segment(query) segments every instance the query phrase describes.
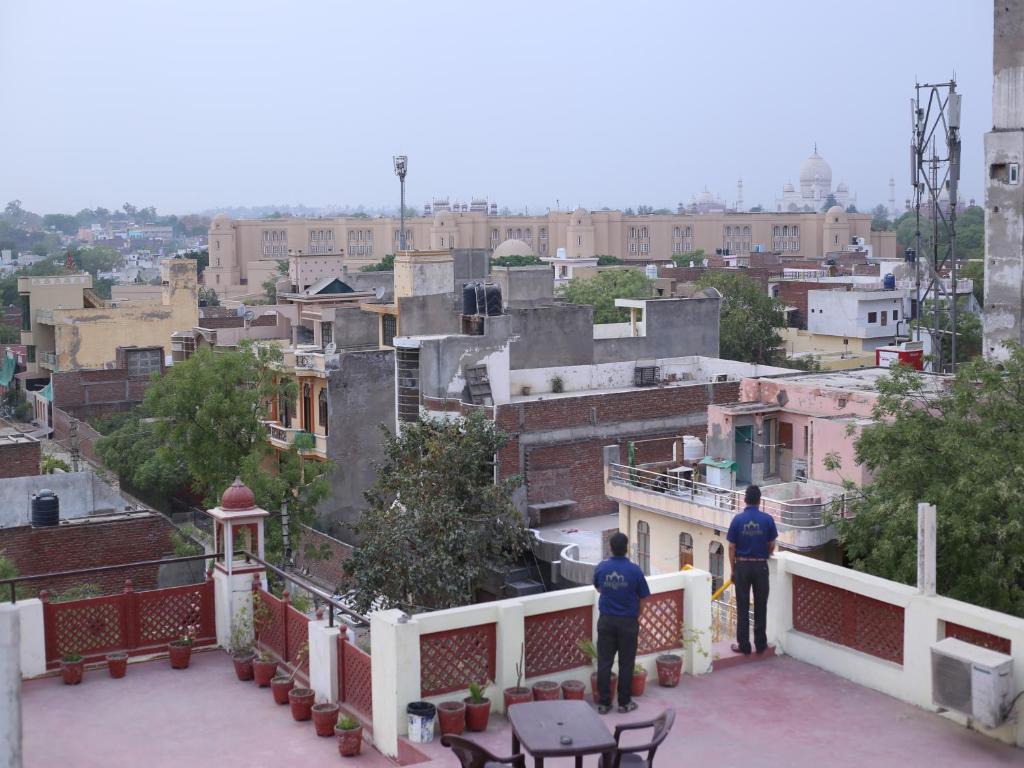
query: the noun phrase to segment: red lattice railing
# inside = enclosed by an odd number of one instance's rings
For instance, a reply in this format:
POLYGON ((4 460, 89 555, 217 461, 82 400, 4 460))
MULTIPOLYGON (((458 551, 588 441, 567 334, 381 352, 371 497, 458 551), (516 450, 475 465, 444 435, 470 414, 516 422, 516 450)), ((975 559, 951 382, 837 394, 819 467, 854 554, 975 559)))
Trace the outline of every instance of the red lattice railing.
POLYGON ((593 606, 589 605, 581 607, 535 615, 526 617, 524 625, 525 641, 525 676, 530 678, 588 665, 589 661, 580 651, 577 644, 582 639, 591 639, 593 631, 593 606))
POLYGON ((256 644, 259 649, 269 651, 281 661, 292 667, 302 658, 296 676, 301 680, 305 680, 308 673, 308 617, 290 605, 288 599, 289 593, 285 590, 283 599, 278 598, 260 588, 258 578, 253 584, 253 599, 258 602, 255 618, 256 644))
POLYGON ((654 594, 642 601, 639 619, 640 628, 637 651, 638 655, 667 651, 683 647, 683 589, 654 594))
POLYGON ((420 636, 421 680, 421 696, 425 697, 438 695, 467 688, 470 682, 483 683, 494 681, 496 665, 496 623, 481 625, 427 634, 420 636))
POLYGON ((1011 643, 1009 639, 946 621, 945 626, 945 638, 952 637, 963 641, 1009 655, 1011 651, 1011 643))
POLYGON ((44 632, 47 665, 54 667, 65 652, 78 652, 88 662, 100 661, 106 653, 121 651, 134 655, 152 653, 183 634, 185 627, 190 625, 196 628, 195 645, 211 644, 216 640, 213 582, 208 580, 203 583, 163 589, 135 592, 129 580, 122 594, 57 603, 50 602, 46 592, 41 593, 44 609, 44 632))
POLYGON ((298 663, 300 675, 304 677, 308 674, 308 631, 309 621, 308 617, 290 605, 286 605, 287 648, 287 662, 294 668, 298 663))
POLYGON ((338 653, 339 695, 340 701, 348 704, 360 714, 372 720, 372 679, 371 656, 347 641, 344 631, 338 636, 338 653))
POLYGON ((902 665, 904 638, 904 608, 802 577, 793 576, 792 618, 795 630, 832 642, 902 665))

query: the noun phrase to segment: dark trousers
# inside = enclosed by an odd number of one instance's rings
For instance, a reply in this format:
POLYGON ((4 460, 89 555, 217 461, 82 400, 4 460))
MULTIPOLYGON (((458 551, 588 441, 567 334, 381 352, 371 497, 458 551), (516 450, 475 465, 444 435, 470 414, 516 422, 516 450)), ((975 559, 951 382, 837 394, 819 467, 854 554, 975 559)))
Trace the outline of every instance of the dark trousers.
POLYGON ((599 704, 611 705, 610 677, 614 658, 618 654, 618 704, 622 707, 631 701, 632 674, 636 656, 639 630, 638 618, 602 614, 598 621, 597 652, 598 656, 597 671, 599 704))
POLYGON ((751 652, 749 621, 750 592, 752 587, 754 598, 754 643, 756 651, 763 652, 767 647, 766 625, 767 603, 769 592, 769 574, 767 561, 737 561, 732 576, 736 592, 737 628, 737 643, 743 653, 751 652))

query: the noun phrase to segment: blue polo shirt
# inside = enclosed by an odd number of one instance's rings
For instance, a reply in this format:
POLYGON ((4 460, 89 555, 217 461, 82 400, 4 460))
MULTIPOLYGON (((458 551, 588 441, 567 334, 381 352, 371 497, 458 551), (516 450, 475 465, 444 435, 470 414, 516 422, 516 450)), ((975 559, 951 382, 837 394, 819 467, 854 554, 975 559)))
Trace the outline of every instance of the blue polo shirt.
POLYGON ((641 568, 624 556, 618 557, 614 556, 601 562, 595 568, 593 585, 600 592, 599 605, 600 614, 627 617, 638 617, 640 608, 640 599, 650 596, 650 591, 643 572, 641 568))
POLYGON ((762 558, 767 558, 769 554, 768 546, 770 542, 775 541, 778 535, 774 519, 768 514, 755 507, 748 506, 740 513, 734 516, 731 522, 726 540, 735 545, 737 557, 762 558))

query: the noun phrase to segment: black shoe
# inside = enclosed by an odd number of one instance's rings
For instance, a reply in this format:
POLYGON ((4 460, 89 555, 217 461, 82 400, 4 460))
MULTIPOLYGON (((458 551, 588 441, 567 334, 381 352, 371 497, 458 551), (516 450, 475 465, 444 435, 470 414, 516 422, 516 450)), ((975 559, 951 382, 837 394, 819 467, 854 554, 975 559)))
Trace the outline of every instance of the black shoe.
POLYGON ((637 702, 631 701, 618 707, 618 713, 628 713, 636 710, 638 707, 637 702))
POLYGON ((750 655, 751 651, 749 647, 747 649, 743 649, 738 643, 733 643, 731 646, 731 650, 735 653, 739 653, 745 655, 750 655))
POLYGON ((611 709, 611 704, 599 704, 597 707, 597 712, 602 715, 608 714, 611 709))

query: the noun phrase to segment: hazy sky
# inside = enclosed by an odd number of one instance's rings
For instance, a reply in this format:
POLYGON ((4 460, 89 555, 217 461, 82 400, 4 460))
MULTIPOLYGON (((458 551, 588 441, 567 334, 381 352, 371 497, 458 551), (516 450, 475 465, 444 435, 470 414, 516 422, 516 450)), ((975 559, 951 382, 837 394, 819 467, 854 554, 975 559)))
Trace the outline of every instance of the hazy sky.
POLYGON ((541 211, 550 206, 673 206, 706 187, 732 202, 742 175, 747 205, 771 203, 816 143, 833 168, 833 184, 846 180, 862 209, 887 200, 889 176, 896 177, 898 201, 908 195, 909 102, 915 80, 942 81, 955 73, 963 96, 963 196, 982 197, 982 137, 991 124, 992 3, 987 0, 796 1, 542 2, 340 2, 30 0, 0 0, 0 203, 18 197, 29 210, 47 212, 132 203, 180 213, 222 206, 280 203, 398 205, 391 155, 409 154, 408 200, 417 208, 434 195, 486 196, 503 206, 541 211))

